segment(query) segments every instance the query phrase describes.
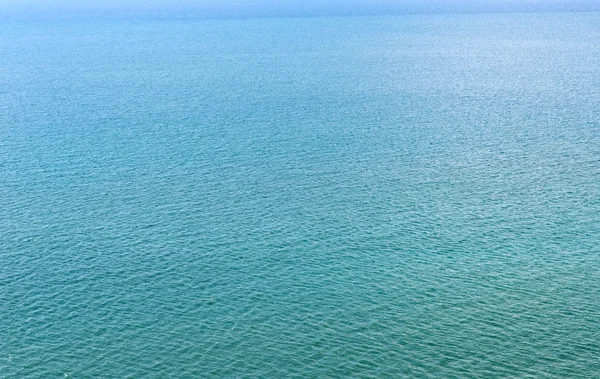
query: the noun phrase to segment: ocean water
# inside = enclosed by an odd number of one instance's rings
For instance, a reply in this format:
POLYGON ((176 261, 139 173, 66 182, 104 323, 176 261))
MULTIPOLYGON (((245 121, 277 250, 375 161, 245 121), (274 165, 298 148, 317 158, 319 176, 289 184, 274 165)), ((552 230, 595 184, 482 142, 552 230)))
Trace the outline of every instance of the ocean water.
POLYGON ((600 19, 598 13, 496 14, 198 20, 11 21, 0 24, 0 378, 162 378, 169 377, 264 378, 388 377, 441 378, 586 378, 600 376, 600 19))

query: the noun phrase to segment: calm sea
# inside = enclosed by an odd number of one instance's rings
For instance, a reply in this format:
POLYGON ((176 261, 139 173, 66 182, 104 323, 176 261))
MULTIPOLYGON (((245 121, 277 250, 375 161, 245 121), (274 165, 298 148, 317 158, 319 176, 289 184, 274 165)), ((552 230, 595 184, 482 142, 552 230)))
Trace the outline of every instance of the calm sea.
POLYGON ((181 377, 248 378, 406 377, 457 378, 503 377, 586 378, 600 376, 600 17, 599 13, 511 14, 219 20, 158 20, 7 22, 0 24, 0 378, 151 378, 181 377))

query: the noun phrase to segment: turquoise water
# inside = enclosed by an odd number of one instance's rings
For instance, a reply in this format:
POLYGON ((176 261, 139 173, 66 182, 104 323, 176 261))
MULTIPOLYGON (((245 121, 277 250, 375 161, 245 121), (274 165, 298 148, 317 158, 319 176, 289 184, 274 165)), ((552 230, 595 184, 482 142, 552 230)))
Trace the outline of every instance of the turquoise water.
POLYGON ((249 377, 429 377, 433 378, 518 377, 595 377, 600 373, 600 13, 562 13, 216 20, 9 22, 0 27, 0 378, 249 377))

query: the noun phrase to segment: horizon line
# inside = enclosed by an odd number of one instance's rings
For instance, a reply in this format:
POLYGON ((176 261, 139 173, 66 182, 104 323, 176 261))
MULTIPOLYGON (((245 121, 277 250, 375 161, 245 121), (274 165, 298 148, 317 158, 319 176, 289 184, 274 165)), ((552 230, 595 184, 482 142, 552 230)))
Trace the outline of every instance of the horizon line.
POLYGON ((353 11, 329 13, 321 12, 285 12, 269 14, 209 14, 191 11, 172 11, 168 12, 156 11, 83 11, 79 10, 73 11, 37 12, 15 12, 5 13, 0 11, 0 21, 41 21, 96 20, 100 21, 105 20, 237 20, 291 18, 363 17, 372 17, 412 15, 416 16, 421 15, 448 15, 505 14, 529 14, 576 13, 600 13, 600 9, 488 9, 462 10, 419 10, 397 11, 353 11))

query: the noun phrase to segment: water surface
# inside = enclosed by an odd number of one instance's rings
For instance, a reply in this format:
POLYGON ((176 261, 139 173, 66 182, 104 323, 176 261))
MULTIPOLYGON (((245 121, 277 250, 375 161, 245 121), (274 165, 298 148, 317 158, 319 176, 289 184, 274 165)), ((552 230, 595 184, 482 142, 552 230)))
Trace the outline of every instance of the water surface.
POLYGON ((550 13, 226 20, 11 22, 0 27, 0 378, 53 377, 421 377, 444 378, 507 377, 594 377, 600 368, 600 13, 550 13))

